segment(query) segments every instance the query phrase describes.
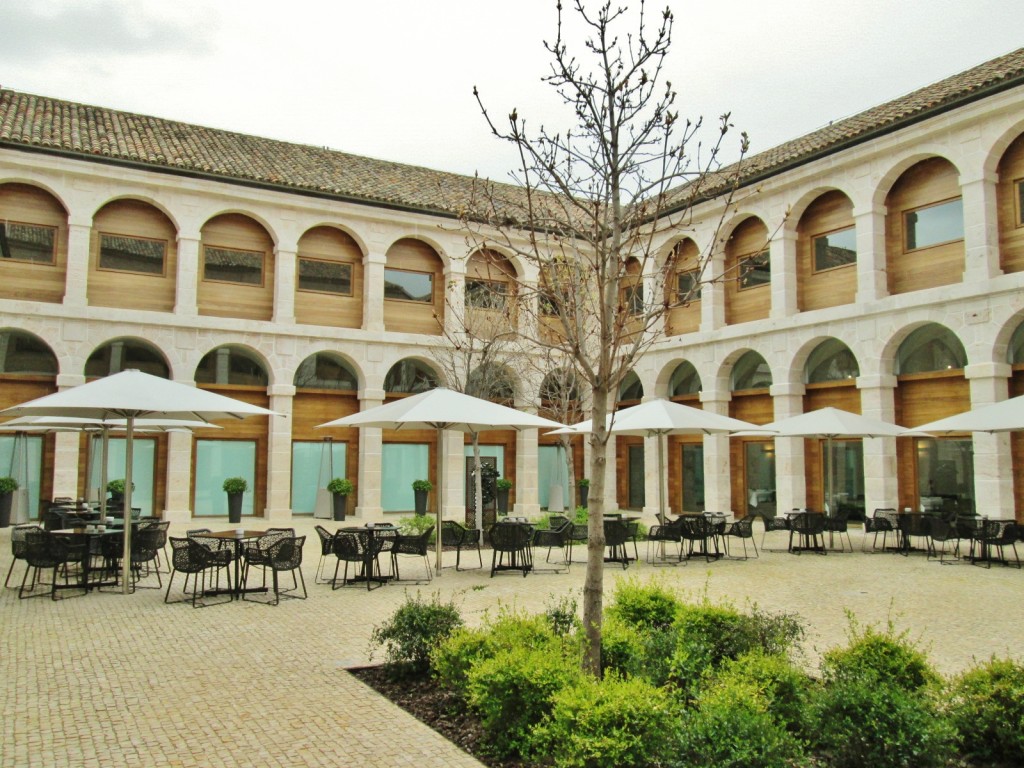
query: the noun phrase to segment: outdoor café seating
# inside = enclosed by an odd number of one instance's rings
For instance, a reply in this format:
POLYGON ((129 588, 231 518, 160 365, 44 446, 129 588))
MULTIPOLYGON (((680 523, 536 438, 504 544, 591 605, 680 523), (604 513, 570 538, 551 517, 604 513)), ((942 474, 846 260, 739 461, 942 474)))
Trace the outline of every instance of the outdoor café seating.
POLYGON ((234 599, 230 589, 232 556, 231 550, 224 548, 209 548, 196 537, 181 538, 173 537, 169 539, 172 550, 172 568, 164 603, 182 602, 190 599, 193 607, 204 607, 212 604, 199 600, 207 593, 207 577, 212 578, 215 587, 219 587, 222 570, 229 588, 223 591, 227 596, 226 603, 234 599), (174 601, 169 598, 175 575, 179 573, 184 576, 184 583, 182 587, 184 598, 174 601), (188 590, 189 577, 192 577, 192 592, 188 590))
MULTIPOLYGON (((552 518, 551 527, 544 529, 534 530, 532 546, 536 548, 546 548, 545 563, 551 563, 550 557, 552 549, 558 549, 561 553, 562 560, 553 568, 544 569, 555 572, 561 572, 570 568, 572 523, 562 517, 560 522, 552 518)), ((539 570, 535 564, 535 570, 539 570)))
MULTIPOLYGON (((686 550, 685 557, 703 556, 707 562, 722 556, 717 543, 718 522, 703 514, 681 516, 681 538, 686 550), (712 553, 711 547, 715 547, 712 553)), ((722 522, 724 526, 724 517, 722 522)))
POLYGON ((750 539, 754 552, 754 557, 759 559, 759 554, 756 543, 753 537, 753 516, 749 515, 748 516, 727 524, 724 533, 724 539, 726 543, 726 554, 730 556, 728 540, 732 538, 739 539, 743 547, 743 559, 748 559, 746 541, 750 539))
POLYGON ((71 582, 69 578, 73 570, 71 566, 76 565, 80 568, 82 559, 88 552, 76 546, 68 539, 52 532, 44 530, 31 530, 26 532, 24 542, 23 558, 27 566, 18 595, 21 599, 49 594, 53 600, 58 600, 58 590, 65 588, 79 588, 85 591, 85 586, 79 581, 71 582), (50 571, 49 591, 32 594, 37 586, 46 586, 43 576, 46 571, 50 571), (59 583, 58 574, 59 570, 63 575, 63 583, 59 583), (29 575, 33 577, 29 583, 29 575))
POLYGON ((481 540, 482 536, 482 530, 475 528, 468 528, 455 521, 445 519, 442 523, 441 535, 442 539, 442 546, 456 548, 456 563, 455 567, 457 571, 461 570, 461 548, 475 547, 477 551, 479 564, 476 568, 482 568, 481 540))
POLYGON ((790 516, 790 533, 789 552, 799 554, 806 551, 811 551, 821 554, 827 554, 824 538, 824 534, 826 530, 826 517, 823 513, 806 511, 790 516))
POLYGON ((627 523, 620 519, 606 518, 604 522, 604 528, 605 544, 608 550, 604 559, 605 563, 620 563, 624 569, 628 568, 630 560, 626 546, 631 537, 627 523))
POLYGON ((1005 548, 1010 547, 1013 553, 1016 567, 1020 569, 1021 565, 1015 543, 1020 539, 1021 531, 1020 527, 1013 520, 1006 520, 984 519, 978 536, 979 552, 977 560, 985 563, 987 567, 991 567, 991 563, 994 559, 1006 565, 1011 565, 1006 558, 1005 548), (994 556, 998 549, 998 557, 994 556))
POLYGON ((434 530, 434 526, 429 526, 421 534, 409 535, 398 534, 394 538, 391 550, 392 574, 395 581, 402 581, 399 570, 399 558, 403 556, 421 558, 425 567, 425 582, 419 579, 411 580, 415 583, 428 583, 432 581, 433 571, 430 561, 430 540, 434 530))
MULTIPOLYGON (((275 606, 279 604, 281 597, 300 599, 306 599, 307 593, 301 569, 303 548, 306 536, 275 536, 269 546, 263 547, 247 546, 242 555, 246 560, 244 581, 248 582, 250 567, 256 567, 262 570, 264 587, 266 587, 266 574, 270 571, 272 579, 273 600, 266 603, 275 606), (279 575, 283 573, 291 573, 293 586, 287 589, 281 589, 279 575), (257 553, 254 559, 250 559, 252 553, 257 553)), ((243 589, 241 593, 242 600, 253 598, 246 598, 247 590, 243 589)))
POLYGON ((533 564, 532 552, 533 530, 532 526, 526 523, 505 521, 496 523, 489 529, 488 534, 492 548, 492 563, 490 575, 492 579, 496 573, 509 570, 520 571, 524 577, 532 570, 533 564))
POLYGON ((873 534, 872 543, 872 550, 877 547, 878 534, 882 534, 882 550, 886 548, 888 534, 893 533, 898 538, 897 524, 898 514, 896 508, 876 508, 871 517, 865 519, 864 528, 864 536, 862 542, 862 552, 866 546, 868 534, 873 534))
POLYGON ((676 565, 682 561, 682 516, 670 522, 651 526, 647 536, 647 563, 654 565, 676 565), (669 544, 676 544, 676 556, 670 559, 664 555, 669 544), (651 550, 653 544, 659 555, 653 556, 651 550))
POLYGON ((11 545, 12 561, 5 580, 5 587, 10 587, 10 579, 14 570, 15 565, 20 561, 25 562, 26 537, 30 531, 40 531, 44 529, 37 524, 25 524, 11 527, 11 545))
POLYGON ((329 580, 324 578, 324 568, 327 562, 327 558, 334 553, 334 534, 331 533, 321 525, 316 525, 315 530, 318 535, 320 546, 320 554, 316 570, 314 576, 315 583, 329 583, 329 580))
POLYGON ((765 544, 767 533, 777 531, 790 531, 790 518, 784 515, 756 513, 754 516, 761 516, 764 528, 762 533, 761 550, 768 550, 765 544))

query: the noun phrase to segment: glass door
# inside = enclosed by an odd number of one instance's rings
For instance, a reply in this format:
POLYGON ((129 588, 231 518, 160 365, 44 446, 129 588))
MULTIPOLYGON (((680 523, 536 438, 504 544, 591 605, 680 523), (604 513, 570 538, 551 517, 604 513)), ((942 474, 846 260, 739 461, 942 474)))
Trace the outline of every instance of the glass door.
POLYGON ((249 489, 243 494, 242 515, 253 515, 255 490, 256 452, 256 441, 238 440, 196 440, 195 498, 194 513, 195 517, 210 516, 224 516, 228 515, 227 496, 222 487, 225 478, 238 476, 245 478, 249 489))
POLYGON ((702 443, 682 445, 682 512, 703 512, 705 508, 704 485, 704 447, 702 443))
POLYGON ((760 514, 770 518, 775 516, 777 509, 776 504, 775 459, 773 442, 748 441, 744 443, 746 506, 747 515, 760 514))
POLYGON ((644 445, 628 445, 628 506, 632 509, 642 509, 645 504, 645 482, 644 445))

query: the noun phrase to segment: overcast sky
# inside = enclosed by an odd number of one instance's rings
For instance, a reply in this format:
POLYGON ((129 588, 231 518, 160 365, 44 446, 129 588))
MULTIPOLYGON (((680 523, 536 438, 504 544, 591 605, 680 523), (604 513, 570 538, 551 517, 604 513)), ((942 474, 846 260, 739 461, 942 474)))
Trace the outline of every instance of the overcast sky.
MULTIPOLYGON (((540 82, 549 61, 542 42, 555 36, 555 0, 395 0, 373 3, 323 0, 0 0, 0 84, 6 88, 291 141, 325 146, 367 156, 504 180, 516 159, 488 131, 471 93, 478 86, 493 116, 502 118, 514 107, 534 126, 563 127, 549 87, 540 82)), ((680 116, 713 122, 728 110, 736 127, 749 133, 755 153, 1023 46, 1024 4, 1021 0, 856 0, 842 3, 819 0, 671 0, 676 26, 667 74, 679 94, 680 116)))

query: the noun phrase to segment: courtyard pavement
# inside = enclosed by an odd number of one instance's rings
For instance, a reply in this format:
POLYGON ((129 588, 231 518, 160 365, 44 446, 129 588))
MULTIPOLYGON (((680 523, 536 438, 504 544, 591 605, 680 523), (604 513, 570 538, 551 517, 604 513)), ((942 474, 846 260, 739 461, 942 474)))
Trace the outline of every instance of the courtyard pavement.
MULTIPOLYGON (((0 679, 2 683, 0 766, 107 768, 121 766, 171 768, 234 766, 477 766, 481 764, 347 674, 344 668, 371 662, 370 632, 403 602, 407 592, 454 597, 470 624, 502 605, 537 611, 565 595, 581 599, 584 565, 574 564, 569 574, 488 575, 489 551, 484 550, 484 569, 457 573, 450 567, 430 585, 391 585, 369 592, 358 586, 338 590, 313 582, 320 547, 313 526, 320 521, 300 517, 292 525, 307 538, 303 568, 310 598, 285 601, 278 608, 242 601, 195 610, 186 604, 164 605, 164 590, 140 590, 131 596, 101 592, 54 602, 45 598, 18 601, 15 589, 0 589, 0 679)), ((922 554, 860 554, 860 530, 851 530, 856 553, 796 556, 785 552, 786 533, 768 533, 769 551, 756 560, 694 561, 672 568, 605 566, 608 599, 619 578, 662 579, 693 599, 729 600, 740 608, 756 603, 762 610, 797 612, 809 627, 802 660, 813 671, 821 651, 846 641, 849 611, 861 624, 893 624, 919 643, 942 673, 953 674, 990 655, 1024 658, 1024 571, 996 565, 989 569, 964 563, 941 565, 922 554)), ((5 575, 11 562, 9 529, 0 531, 0 565, 5 575)), ((235 527, 216 519, 202 522, 217 531, 235 527)), ((405 558, 402 575, 414 573, 421 564, 405 558)), ((182 535, 189 525, 172 525, 171 535, 182 535)), ((20 582, 24 566, 17 564, 12 582, 20 582)), ((253 518, 244 525, 262 529, 264 522, 253 518)), ((340 524, 325 522, 331 532, 340 524)))

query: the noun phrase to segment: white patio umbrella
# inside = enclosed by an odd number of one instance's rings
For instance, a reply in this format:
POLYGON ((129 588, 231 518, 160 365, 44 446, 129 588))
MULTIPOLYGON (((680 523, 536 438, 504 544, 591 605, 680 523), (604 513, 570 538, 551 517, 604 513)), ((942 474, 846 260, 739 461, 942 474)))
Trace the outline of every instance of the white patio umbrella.
POLYGON ((914 431, 936 434, 971 432, 980 432, 993 433, 1024 430, 1024 395, 983 406, 955 415, 917 426, 914 431))
POLYGON ((815 438, 825 438, 827 445, 826 451, 827 495, 830 514, 834 513, 832 451, 832 438, 898 437, 915 431, 897 425, 832 407, 827 407, 766 424, 762 428, 774 431, 779 436, 815 438))
MULTIPOLYGON (((658 487, 659 518, 663 523, 666 518, 664 493, 665 473, 665 458, 664 441, 667 435, 697 435, 734 434, 740 432, 762 433, 770 430, 751 423, 662 399, 655 399, 615 412, 607 417, 608 431, 614 434, 653 436, 657 438, 659 480, 658 487)), ((592 429, 592 420, 587 420, 552 433, 589 433, 592 429)))
POLYGON ((127 370, 2 410, 0 415, 23 416, 76 417, 104 420, 125 419, 126 453, 124 506, 127 512, 124 530, 124 544, 122 568, 122 592, 129 593, 131 528, 130 521, 132 478, 133 439, 136 419, 143 418, 194 420, 203 422, 233 418, 240 419, 255 415, 280 415, 273 411, 215 393, 134 370, 127 370))
POLYGON ((438 575, 442 573, 441 516, 443 489, 443 431, 450 430, 471 433, 491 429, 508 429, 521 430, 565 426, 554 421, 445 388, 436 388, 416 395, 368 409, 318 426, 318 428, 339 427, 368 427, 399 430, 434 428, 437 432, 438 446, 438 485, 435 528, 436 536, 436 558, 435 569, 438 575))

